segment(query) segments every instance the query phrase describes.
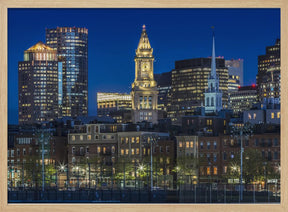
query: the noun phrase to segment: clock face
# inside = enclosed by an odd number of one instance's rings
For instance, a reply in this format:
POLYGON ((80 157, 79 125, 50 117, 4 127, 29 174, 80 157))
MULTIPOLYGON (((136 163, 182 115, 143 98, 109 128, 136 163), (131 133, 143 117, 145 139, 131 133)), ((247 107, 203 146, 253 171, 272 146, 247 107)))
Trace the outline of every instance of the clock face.
POLYGON ((149 68, 149 63, 147 62, 143 62, 142 65, 142 71, 146 71, 145 72, 149 70, 150 66, 149 68))

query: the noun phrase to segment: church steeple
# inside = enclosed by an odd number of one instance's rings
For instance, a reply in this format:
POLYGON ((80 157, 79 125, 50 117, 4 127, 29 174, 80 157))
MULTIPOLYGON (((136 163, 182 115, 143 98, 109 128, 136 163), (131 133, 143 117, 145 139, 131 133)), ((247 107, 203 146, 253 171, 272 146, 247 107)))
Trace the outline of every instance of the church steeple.
POLYGON ((207 88, 204 94, 205 98, 205 113, 214 113, 220 111, 222 108, 222 93, 220 89, 219 91, 219 78, 217 77, 216 70, 216 65, 215 46, 215 39, 214 30, 213 32, 213 36, 212 49, 211 68, 210 76, 208 76, 207 83, 207 88))
POLYGON ((213 37, 212 48, 212 52, 211 67, 211 73, 210 77, 216 79, 216 63, 215 48, 215 35, 213 30, 213 37))

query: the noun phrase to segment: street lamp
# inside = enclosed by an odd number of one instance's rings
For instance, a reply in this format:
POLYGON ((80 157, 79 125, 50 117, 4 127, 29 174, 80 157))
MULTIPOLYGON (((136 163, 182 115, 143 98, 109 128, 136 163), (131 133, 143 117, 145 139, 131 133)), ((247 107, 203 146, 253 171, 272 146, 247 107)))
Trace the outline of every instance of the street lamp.
POLYGON ((158 138, 156 138, 156 135, 149 135, 146 137, 145 135, 144 139, 146 140, 146 144, 148 147, 150 141, 150 164, 151 166, 150 171, 151 183, 150 181, 151 185, 150 184, 151 188, 151 192, 153 189, 153 145, 157 144, 158 138))
POLYGON ((243 136, 247 137, 252 136, 253 132, 251 124, 247 123, 244 124, 239 126, 236 126, 231 123, 230 124, 230 129, 231 137, 236 137, 236 138, 240 137, 241 146, 240 153, 240 189, 240 199, 243 200, 243 190, 242 186, 243 170, 243 154, 244 150, 243 145, 243 136))

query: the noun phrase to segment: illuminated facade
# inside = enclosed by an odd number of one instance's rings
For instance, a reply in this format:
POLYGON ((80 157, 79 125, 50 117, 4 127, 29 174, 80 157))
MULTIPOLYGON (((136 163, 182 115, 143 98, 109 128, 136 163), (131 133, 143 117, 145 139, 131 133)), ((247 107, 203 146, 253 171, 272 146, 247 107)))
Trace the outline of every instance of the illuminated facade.
POLYGON ((154 74, 154 78, 157 83, 158 93, 158 110, 165 112, 167 112, 167 107, 168 103, 171 93, 171 72, 166 72, 164 73, 158 74, 154 74))
POLYGON ((265 99, 274 98, 279 98, 280 100, 280 39, 277 39, 275 45, 266 47, 266 53, 267 54, 258 56, 258 72, 257 76, 258 96, 258 100, 261 101, 265 99))
POLYGON ((130 121, 131 123, 131 115, 132 103, 131 96, 130 94, 120 93, 106 93, 98 92, 97 95, 97 115, 100 116, 110 116, 114 119, 115 119, 117 123, 121 123, 130 121))
POLYGON ((84 28, 68 27, 58 27, 54 29, 46 29, 46 43, 51 47, 57 51, 58 60, 63 62, 63 78, 62 101, 60 107, 62 107, 61 111, 63 116, 75 117, 80 116, 86 116, 88 111, 88 29, 84 28))
POLYGON ((158 95, 157 84, 154 79, 153 70, 153 63, 154 61, 153 50, 151 47, 147 34, 145 25, 143 25, 143 29, 134 60, 135 62, 135 79, 132 85, 132 89, 131 93, 132 99, 132 119, 133 123, 144 121, 152 122, 153 123, 157 123, 158 119, 157 106, 158 95))
POLYGON ((229 60, 225 60, 225 65, 228 69, 229 78, 228 87, 228 91, 237 91, 237 90, 239 86, 243 86, 243 59, 233 59, 229 60))
POLYGON ((59 117, 58 110, 58 93, 62 88, 57 84, 61 85, 62 81, 61 75, 62 71, 61 66, 62 68, 61 62, 57 62, 57 56, 56 51, 41 42, 39 42, 24 52, 24 61, 18 62, 18 80, 19 120, 19 124, 29 124, 55 120, 54 119, 59 117))
POLYGON ((254 85, 250 86, 247 86, 239 87, 238 91, 235 91, 230 94, 230 104, 234 114, 238 114, 246 110, 248 110, 252 108, 253 104, 257 103, 257 87, 254 85))
MULTIPOLYGON (((198 106, 199 108, 204 103, 204 93, 208 86, 208 77, 211 72, 211 58, 196 58, 194 59, 189 59, 175 62, 175 68, 172 72, 172 81, 171 98, 168 104, 168 117, 170 117, 174 123, 181 123, 180 117, 193 114, 198 106)), ((221 58, 216 58, 216 72, 219 78, 219 88, 222 92, 222 102, 223 106, 227 105, 228 101, 228 70, 225 66, 225 60, 221 58)))
POLYGON ((205 113, 215 113, 221 110, 222 108, 222 93, 220 89, 219 91, 219 78, 216 73, 216 67, 215 48, 215 39, 213 34, 212 58, 211 65, 211 70, 210 74, 208 78, 208 87, 205 92, 204 94, 205 98, 205 113))

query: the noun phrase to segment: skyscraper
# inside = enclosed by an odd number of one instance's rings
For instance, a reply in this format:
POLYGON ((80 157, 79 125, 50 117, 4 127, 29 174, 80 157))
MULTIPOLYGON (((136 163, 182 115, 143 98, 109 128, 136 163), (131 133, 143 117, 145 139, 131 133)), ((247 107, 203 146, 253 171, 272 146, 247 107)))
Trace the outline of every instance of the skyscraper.
POLYGON ((58 89, 62 89, 58 85, 61 81, 61 66, 61 62, 57 62, 57 56, 56 51, 39 41, 37 44, 31 47, 24 52, 24 61, 18 62, 18 73, 19 117, 19 124, 27 124, 38 123, 47 121, 51 121, 56 118, 58 118, 58 89))
POLYGON ((215 38, 213 33, 212 55, 211 68, 210 76, 209 74, 208 81, 208 87, 205 92, 204 94, 205 98, 205 113, 214 113, 220 111, 222 108, 222 92, 223 91, 219 90, 219 78, 216 73, 216 67, 215 48, 215 38))
POLYGON ((232 59, 230 60, 225 60, 225 65, 228 69, 229 78, 228 83, 228 92, 230 93, 234 91, 237 91, 239 86, 243 86, 243 59, 238 59, 236 60, 232 59))
POLYGON ((157 123, 158 119, 157 105, 158 95, 157 84, 155 80, 154 81, 153 66, 154 58, 153 54, 153 50, 151 47, 146 30, 145 24, 143 26, 141 37, 136 51, 136 55, 134 59, 135 63, 135 79, 132 85, 132 89, 131 93, 132 99, 132 119, 133 123, 144 121, 152 122, 153 123, 157 123))
POLYGON ((62 116, 68 116, 73 117, 82 116, 86 116, 88 112, 88 29, 84 28, 70 27, 58 27, 54 29, 46 29, 46 43, 51 47, 57 51, 58 60, 63 62, 63 70, 62 99, 60 104, 62 116))
POLYGON ((258 95, 258 99, 259 101, 263 101, 264 99, 273 98, 279 98, 280 100, 280 39, 277 39, 274 46, 270 46, 266 47, 266 53, 267 54, 258 56, 258 72, 257 77, 258 95))

